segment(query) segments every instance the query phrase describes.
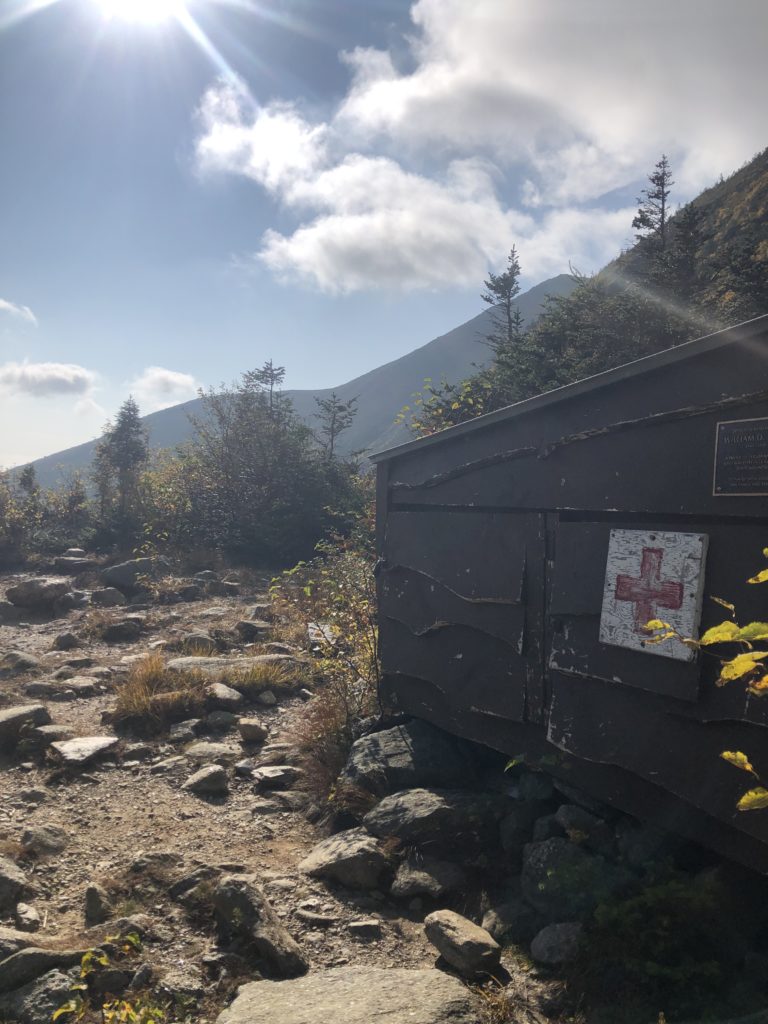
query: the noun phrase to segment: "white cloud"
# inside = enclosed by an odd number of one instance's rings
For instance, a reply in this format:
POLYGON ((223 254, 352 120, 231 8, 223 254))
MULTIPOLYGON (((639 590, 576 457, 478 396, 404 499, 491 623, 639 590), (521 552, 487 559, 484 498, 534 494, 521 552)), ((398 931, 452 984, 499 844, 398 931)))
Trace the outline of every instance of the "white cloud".
POLYGON ((35 397, 46 397, 66 395, 86 395, 96 383, 96 374, 79 365, 50 362, 31 363, 8 362, 0 365, 0 387, 15 395, 25 395, 35 397))
POLYGON ((388 51, 361 48, 344 56, 352 75, 348 93, 328 122, 311 122, 293 104, 256 104, 243 83, 220 82, 203 97, 197 155, 200 168, 242 175, 256 181, 296 217, 296 228, 288 232, 267 231, 255 256, 282 280, 296 280, 331 293, 378 288, 405 289, 476 285, 490 266, 499 268, 512 244, 517 244, 527 281, 567 270, 569 262, 589 272, 611 258, 631 234, 632 208, 617 209, 605 194, 643 180, 663 150, 669 154, 677 181, 674 198, 682 202, 751 156, 764 142, 762 41, 768 18, 765 0, 740 0, 738 17, 718 0, 648 0, 641 8, 606 0, 509 0, 418 0, 411 9, 410 68, 401 72, 388 51))
POLYGON ((28 306, 18 305, 7 300, 0 298, 0 313, 7 313, 11 315, 24 320, 33 326, 38 327, 38 322, 36 316, 28 306))
POLYGON ((198 384, 192 375, 155 366, 149 366, 130 383, 130 389, 143 413, 154 412, 186 401, 196 396, 198 384))

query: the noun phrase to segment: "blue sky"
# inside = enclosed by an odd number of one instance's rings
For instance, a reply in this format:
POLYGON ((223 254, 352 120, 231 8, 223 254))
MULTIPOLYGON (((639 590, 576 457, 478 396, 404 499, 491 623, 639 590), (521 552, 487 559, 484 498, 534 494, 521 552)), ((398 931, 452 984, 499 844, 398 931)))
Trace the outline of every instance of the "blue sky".
POLYGON ((271 357, 287 366, 290 387, 331 387, 408 351, 479 312, 482 277, 518 245, 526 286, 569 269, 594 270, 631 239, 630 217, 645 175, 663 150, 671 156, 680 203, 765 147, 763 44, 768 9, 762 0, 649 2, 639 6, 613 0, 418 0, 0 0, 0 466, 17 464, 93 437, 130 391, 146 412, 193 397, 196 387, 226 381, 271 357))

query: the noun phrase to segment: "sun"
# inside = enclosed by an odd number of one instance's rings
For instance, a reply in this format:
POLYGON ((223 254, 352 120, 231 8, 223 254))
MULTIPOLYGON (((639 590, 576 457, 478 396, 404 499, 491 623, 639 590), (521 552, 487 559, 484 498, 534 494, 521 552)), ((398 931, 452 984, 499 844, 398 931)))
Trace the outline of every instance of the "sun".
POLYGON ((184 0, 94 0, 104 17, 139 24, 158 24, 171 20, 184 12, 185 8, 184 0))

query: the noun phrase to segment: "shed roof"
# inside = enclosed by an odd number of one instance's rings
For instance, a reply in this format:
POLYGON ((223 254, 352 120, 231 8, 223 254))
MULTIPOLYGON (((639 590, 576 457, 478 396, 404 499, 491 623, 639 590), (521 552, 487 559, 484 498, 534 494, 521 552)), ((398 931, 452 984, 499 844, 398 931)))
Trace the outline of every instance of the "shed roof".
POLYGON ((546 407, 666 366, 672 366, 687 359, 734 343, 751 341, 763 334, 768 335, 768 313, 754 319, 690 341, 530 398, 422 438, 418 438, 371 454, 370 461, 377 463, 420 448, 448 442, 460 436, 546 407))

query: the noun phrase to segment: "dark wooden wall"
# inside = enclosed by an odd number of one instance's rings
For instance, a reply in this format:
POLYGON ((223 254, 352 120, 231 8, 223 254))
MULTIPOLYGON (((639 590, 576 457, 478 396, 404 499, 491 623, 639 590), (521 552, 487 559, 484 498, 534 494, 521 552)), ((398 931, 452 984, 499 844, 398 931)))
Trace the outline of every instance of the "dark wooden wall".
POLYGON ((744 749, 768 779, 768 699, 749 698, 741 684, 716 687, 717 662, 707 655, 688 663, 598 643, 598 635, 609 534, 612 527, 706 533, 709 537, 702 629, 726 617, 711 595, 735 602, 741 621, 768 618, 766 590, 744 582, 763 562, 761 550, 768 545, 768 499, 752 497, 712 497, 715 426, 721 420, 768 416, 768 336, 745 343, 729 345, 506 419, 399 454, 379 464, 379 587, 383 668, 387 687, 402 706, 454 731, 516 755, 520 744, 559 754, 572 778, 587 771, 591 787, 631 812, 671 814, 669 807, 687 808, 690 834, 768 871, 768 814, 736 812, 735 804, 748 779, 717 757, 723 749, 744 749))

